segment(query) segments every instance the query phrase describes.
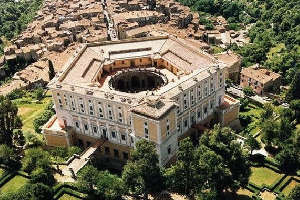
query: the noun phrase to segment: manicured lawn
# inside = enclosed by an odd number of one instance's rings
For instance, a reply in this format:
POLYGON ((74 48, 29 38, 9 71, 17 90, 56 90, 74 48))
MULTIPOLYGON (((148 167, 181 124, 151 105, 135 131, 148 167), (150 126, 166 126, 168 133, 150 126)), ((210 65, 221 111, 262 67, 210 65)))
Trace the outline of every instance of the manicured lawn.
POLYGON ((250 200, 253 198, 251 198, 253 194, 253 193, 246 189, 242 189, 242 188, 237 191, 238 197, 239 200, 250 200))
POLYGON ((81 200, 79 198, 72 196, 68 194, 65 194, 58 199, 60 200, 81 200))
POLYGON ((279 174, 270 169, 263 167, 251 167, 251 170, 252 174, 251 174, 249 182, 256 184, 256 185, 261 187, 264 183, 266 185, 270 185, 272 184, 276 181, 278 181, 281 177, 282 179, 283 174, 279 174))
POLYGON ((275 194, 271 192, 265 191, 261 193, 261 196, 263 200, 275 200, 276 198, 275 194))
POLYGON ((292 180, 282 191, 282 193, 286 196, 289 194, 296 185, 299 185, 299 183, 294 180, 292 180))
MULTIPOLYGON (((26 137, 26 133, 31 132, 31 133, 35 133, 33 126, 33 123, 34 119, 42 113, 48 104, 51 100, 51 97, 47 97, 45 98, 39 102, 24 103, 19 103, 19 101, 16 101, 17 105, 19 109, 18 114, 22 120, 23 126, 22 128, 26 137)), ((39 133, 38 135, 41 137, 41 136, 39 133)))
POLYGON ((24 177, 18 175, 16 176, 10 180, 5 184, 1 187, 0 192, 4 194, 9 192, 13 192, 16 191, 26 184, 28 181, 28 179, 24 177))

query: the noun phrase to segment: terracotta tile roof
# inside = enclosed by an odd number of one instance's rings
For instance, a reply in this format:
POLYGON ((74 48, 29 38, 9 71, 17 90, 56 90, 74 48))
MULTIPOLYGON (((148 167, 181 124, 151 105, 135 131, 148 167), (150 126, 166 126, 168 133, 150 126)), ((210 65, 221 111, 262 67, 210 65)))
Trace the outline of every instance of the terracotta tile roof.
POLYGON ((269 70, 262 68, 258 68, 255 66, 253 67, 243 68, 241 72, 241 75, 243 75, 255 80, 256 80, 261 83, 266 83, 270 81, 273 81, 281 77, 281 75, 273 72, 269 70))

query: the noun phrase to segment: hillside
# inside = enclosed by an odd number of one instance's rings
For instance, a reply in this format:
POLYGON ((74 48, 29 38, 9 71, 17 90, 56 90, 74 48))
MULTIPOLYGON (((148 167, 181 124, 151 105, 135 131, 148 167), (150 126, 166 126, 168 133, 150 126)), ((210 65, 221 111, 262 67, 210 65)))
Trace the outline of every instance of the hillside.
POLYGON ((235 0, 231 1, 223 0, 180 0, 178 1, 190 7, 194 10, 199 12, 203 19, 210 15, 222 15, 229 21, 231 27, 237 27, 241 25, 254 23, 249 32, 251 43, 242 47, 232 46, 231 48, 239 53, 243 56, 242 66, 249 66, 255 63, 259 63, 272 70, 283 74, 285 84, 289 84, 296 70, 300 68, 299 61, 300 50, 299 46, 300 38, 300 0, 256 0, 252 1, 246 0, 235 0))
POLYGON ((32 20, 43 1, 44 0, 33 0, 29 1, 23 0, 18 1, 10 0, 0 0, 0 51, 0 55, 3 54, 3 43, 7 41, 5 40, 10 40, 16 36, 23 30, 25 29, 28 23, 32 20))

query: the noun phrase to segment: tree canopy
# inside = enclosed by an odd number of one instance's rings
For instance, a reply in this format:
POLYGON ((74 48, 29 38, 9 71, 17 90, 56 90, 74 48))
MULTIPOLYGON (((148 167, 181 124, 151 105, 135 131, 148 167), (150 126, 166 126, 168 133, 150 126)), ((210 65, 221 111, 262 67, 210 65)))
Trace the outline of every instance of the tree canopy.
POLYGON ((247 186, 250 173, 250 165, 249 165, 247 153, 243 151, 241 145, 236 141, 232 131, 230 128, 221 128, 220 125, 215 125, 213 129, 201 136, 198 147, 193 147, 192 143, 190 139, 185 139, 181 141, 178 153, 178 158, 175 164, 170 168, 166 169, 167 186, 171 188, 173 191, 192 196, 196 195, 202 198, 214 198, 222 194, 223 190, 229 189, 232 191, 236 191, 241 186, 247 186))
POLYGON ((128 162, 124 167, 122 174, 122 178, 129 194, 136 195, 144 195, 145 198, 148 198, 148 193, 154 193, 159 192, 163 190, 163 178, 161 170, 159 166, 158 156, 156 152, 156 149, 154 144, 145 140, 139 140, 136 144, 136 149, 132 150, 130 155, 131 159, 128 162))
POLYGON ((22 124, 20 118, 17 116, 18 110, 17 106, 10 100, 6 97, 0 96, 0 144, 6 144, 11 147, 13 140, 13 131, 14 129, 21 128, 22 124))

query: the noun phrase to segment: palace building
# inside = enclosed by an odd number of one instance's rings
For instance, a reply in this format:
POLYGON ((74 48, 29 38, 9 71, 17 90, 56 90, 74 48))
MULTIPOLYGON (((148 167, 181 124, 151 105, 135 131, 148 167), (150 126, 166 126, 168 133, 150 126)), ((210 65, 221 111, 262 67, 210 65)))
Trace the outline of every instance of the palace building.
POLYGON ((192 126, 204 124, 210 121, 215 114, 219 115, 220 122, 227 124, 225 115, 230 115, 233 121, 238 114, 239 102, 225 96, 224 91, 224 70, 226 65, 210 55, 185 43, 185 40, 171 36, 163 36, 104 42, 82 45, 66 65, 64 69, 50 82, 48 86, 52 93, 57 114, 43 127, 43 133, 48 146, 65 146, 78 145, 86 148, 99 143, 101 155, 124 161, 128 159, 130 149, 134 148, 136 141, 143 138, 156 144, 160 164, 165 165, 173 158, 178 148, 178 141, 186 135, 192 126))

